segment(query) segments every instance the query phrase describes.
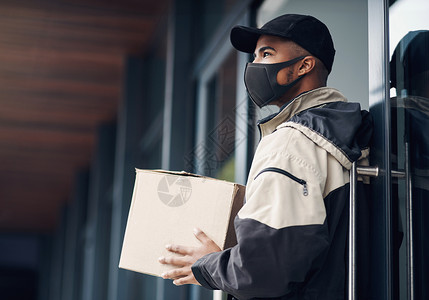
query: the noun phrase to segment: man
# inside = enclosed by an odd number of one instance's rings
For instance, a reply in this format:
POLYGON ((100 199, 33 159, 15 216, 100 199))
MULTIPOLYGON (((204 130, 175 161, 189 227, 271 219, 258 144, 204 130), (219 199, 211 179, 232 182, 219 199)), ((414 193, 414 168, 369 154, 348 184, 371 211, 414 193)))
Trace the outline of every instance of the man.
POLYGON ((368 114, 360 110, 359 104, 346 102, 345 97, 337 90, 325 87, 328 75, 332 67, 335 52, 331 36, 326 26, 314 17, 288 14, 272 20, 259 29, 240 26, 234 27, 231 32, 231 41, 234 47, 240 51, 254 53, 254 62, 247 65, 244 77, 249 96, 260 107, 270 104, 279 105, 280 112, 263 120, 258 124, 262 137, 255 154, 246 186, 246 202, 235 220, 235 226, 238 242, 237 246, 221 251, 203 232, 196 230, 196 237, 203 243, 198 249, 174 245, 167 246, 168 250, 184 255, 179 258, 160 258, 161 263, 174 265, 178 268, 163 275, 178 285, 193 283, 212 289, 221 289, 239 299, 345 299, 347 224, 348 220, 349 170, 353 162, 368 156, 367 146, 371 136, 371 122, 368 114))

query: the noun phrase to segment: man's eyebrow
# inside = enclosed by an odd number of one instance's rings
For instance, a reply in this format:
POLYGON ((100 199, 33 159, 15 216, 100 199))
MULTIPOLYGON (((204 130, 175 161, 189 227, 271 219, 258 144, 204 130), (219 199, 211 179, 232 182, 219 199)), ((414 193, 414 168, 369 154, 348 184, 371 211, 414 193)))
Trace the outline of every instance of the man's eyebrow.
MULTIPOLYGON (((272 47, 268 46, 264 46, 260 48, 257 50, 257 52, 259 52, 260 53, 266 50, 272 50, 276 52, 276 50, 272 47)), ((253 55, 254 56, 256 56, 256 51, 255 52, 253 55)))

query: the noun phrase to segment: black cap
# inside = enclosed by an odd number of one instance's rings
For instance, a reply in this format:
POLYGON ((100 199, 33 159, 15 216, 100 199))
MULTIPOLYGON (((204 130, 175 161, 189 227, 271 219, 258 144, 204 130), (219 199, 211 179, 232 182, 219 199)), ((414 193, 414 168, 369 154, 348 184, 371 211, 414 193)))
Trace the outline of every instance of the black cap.
POLYGON ((322 61, 328 71, 331 72, 335 51, 331 35, 326 25, 314 17, 306 15, 290 14, 285 14, 274 19, 263 25, 260 29, 242 26, 235 26, 231 31, 230 38, 232 44, 237 50, 248 53, 254 53, 258 39, 262 35, 268 35, 281 37, 291 40, 303 48, 322 61))
POLYGON ((428 54, 429 48, 429 31, 426 30, 409 31, 401 40, 396 47, 392 56, 390 64, 390 71, 391 87, 397 87, 397 74, 403 73, 404 87, 408 89, 408 81, 415 75, 429 70, 429 58, 428 54))

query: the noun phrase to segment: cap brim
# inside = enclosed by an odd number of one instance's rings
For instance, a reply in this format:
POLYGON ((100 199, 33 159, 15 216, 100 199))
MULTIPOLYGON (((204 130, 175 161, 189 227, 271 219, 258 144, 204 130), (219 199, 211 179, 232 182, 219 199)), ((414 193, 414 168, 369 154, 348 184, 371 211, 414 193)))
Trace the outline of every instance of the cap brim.
POLYGON ((247 27, 243 26, 235 26, 231 31, 230 35, 230 39, 233 47, 240 51, 247 53, 253 53, 256 47, 257 42, 259 38, 265 32, 260 29, 247 27))

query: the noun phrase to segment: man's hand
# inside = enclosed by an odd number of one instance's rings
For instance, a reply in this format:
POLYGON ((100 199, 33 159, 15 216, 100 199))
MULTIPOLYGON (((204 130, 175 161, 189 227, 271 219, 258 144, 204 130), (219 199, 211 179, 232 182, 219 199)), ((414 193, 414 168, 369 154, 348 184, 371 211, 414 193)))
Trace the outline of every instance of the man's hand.
POLYGON ((176 285, 193 284, 199 285, 192 272, 191 267, 196 261, 207 254, 220 251, 222 250, 203 232, 199 229, 194 229, 194 233, 197 239, 201 242, 201 246, 197 247, 189 247, 174 245, 167 245, 166 247, 168 251, 182 255, 181 257, 160 257, 159 262, 163 264, 167 264, 175 266, 177 268, 162 274, 163 279, 173 279, 173 283, 176 285))

